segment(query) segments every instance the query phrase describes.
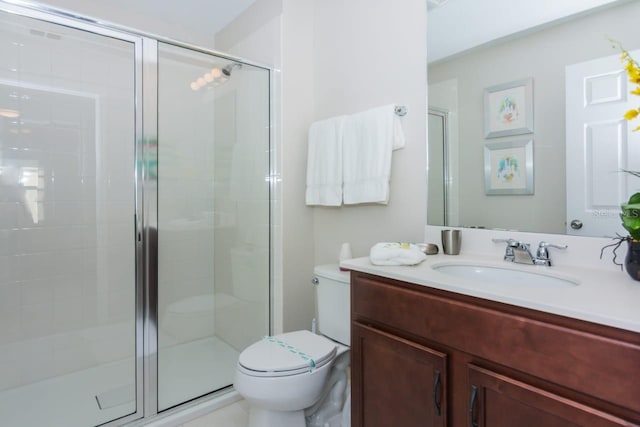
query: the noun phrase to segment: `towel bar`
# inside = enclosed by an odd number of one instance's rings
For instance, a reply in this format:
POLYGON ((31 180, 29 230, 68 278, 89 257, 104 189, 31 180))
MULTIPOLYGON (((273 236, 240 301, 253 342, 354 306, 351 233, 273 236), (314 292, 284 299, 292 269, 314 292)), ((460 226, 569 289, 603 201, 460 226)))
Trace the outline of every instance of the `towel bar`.
POLYGON ((406 106, 395 106, 394 113, 399 116, 404 116, 406 115, 408 111, 406 106))

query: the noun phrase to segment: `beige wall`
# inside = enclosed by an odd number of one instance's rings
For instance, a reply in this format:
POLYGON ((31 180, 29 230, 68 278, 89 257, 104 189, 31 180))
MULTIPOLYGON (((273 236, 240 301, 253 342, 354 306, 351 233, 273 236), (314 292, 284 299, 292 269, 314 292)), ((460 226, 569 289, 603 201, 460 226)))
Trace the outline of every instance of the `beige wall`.
POLYGON ((314 300, 313 287, 310 281, 313 275, 314 253, 313 219, 311 209, 306 207, 304 203, 306 168, 306 146, 308 125, 314 120, 314 104, 315 96, 313 82, 315 76, 314 39, 313 29, 316 23, 312 11, 315 0, 284 0, 282 41, 283 51, 282 76, 282 144, 281 150, 282 206, 283 314, 283 330, 288 331, 311 327, 314 310, 314 300))
POLYGON ((314 260, 317 264, 337 262, 341 242, 350 242, 355 257, 367 256, 371 245, 381 241, 421 241, 426 215, 426 100, 425 93, 426 69, 426 2, 419 0, 352 0, 348 1, 327 0, 315 2, 315 35, 314 56, 316 77, 314 83, 316 102, 315 120, 341 114, 347 114, 390 103, 408 106, 408 113, 402 120, 407 146, 393 154, 389 205, 358 205, 335 208, 314 207, 314 260))
MULTIPOLYGON (((421 0, 355 0, 345 1, 281 0, 281 46, 264 46, 268 50, 281 48, 281 60, 272 63, 281 73, 282 118, 276 124, 281 137, 278 148, 281 198, 276 203, 281 226, 276 228, 276 240, 281 239, 282 257, 276 268, 281 268, 281 292, 276 288, 276 298, 283 306, 282 329, 286 331, 310 327, 315 310, 313 288, 310 283, 314 265, 336 262, 340 244, 349 241, 356 256, 366 256, 370 247, 378 241, 421 240, 426 214, 426 124, 426 101, 424 91, 426 76, 426 4, 421 0), (406 147, 394 153, 390 201, 388 206, 374 205, 351 206, 331 209, 305 206, 304 199, 306 182, 307 136, 309 125, 314 121, 335 115, 353 113, 389 103, 403 104, 409 108, 409 114, 402 119, 407 143, 406 147)), ((245 15, 242 19, 247 33, 255 33, 255 17, 250 19, 245 15)), ((231 37, 228 27, 223 34, 215 35, 218 49, 231 37)), ((258 52, 222 49, 253 59, 258 52)), ((267 17, 271 13, 264 9, 258 14, 267 17)))
POLYGON ((617 54, 608 41, 607 36, 623 41, 629 50, 640 46, 635 20, 640 14, 640 2, 631 2, 558 26, 545 29, 522 38, 479 50, 429 67, 429 82, 434 83, 455 78, 458 84, 459 155, 457 160, 461 176, 459 180, 460 224, 564 234, 565 228, 565 76, 565 65, 581 62, 593 58, 617 54), (484 175, 483 145, 488 143, 528 139, 534 139, 535 196, 485 196, 484 175), (488 139, 484 139, 483 90, 487 87, 520 79, 533 76, 535 129, 533 134, 488 139))

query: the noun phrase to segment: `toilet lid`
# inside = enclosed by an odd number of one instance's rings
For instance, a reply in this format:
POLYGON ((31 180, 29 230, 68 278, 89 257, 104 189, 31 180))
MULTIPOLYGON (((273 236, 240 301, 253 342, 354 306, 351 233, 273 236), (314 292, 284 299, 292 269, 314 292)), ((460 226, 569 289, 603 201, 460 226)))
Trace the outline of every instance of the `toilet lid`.
POLYGON ((303 330, 272 336, 268 336, 246 348, 239 356, 238 364, 246 373, 256 376, 279 376, 292 375, 311 371, 324 365, 335 357, 337 349, 335 343, 325 337, 303 330))

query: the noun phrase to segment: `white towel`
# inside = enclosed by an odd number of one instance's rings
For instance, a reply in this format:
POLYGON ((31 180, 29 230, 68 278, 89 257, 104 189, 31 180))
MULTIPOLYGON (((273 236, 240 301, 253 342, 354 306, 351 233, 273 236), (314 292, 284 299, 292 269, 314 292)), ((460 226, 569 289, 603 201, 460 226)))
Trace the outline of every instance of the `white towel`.
POLYGON ((307 174, 306 205, 340 206, 342 202, 343 164, 343 127, 346 116, 340 116, 313 123, 309 129, 308 144, 307 174))
POLYGON ((408 243, 377 243, 371 248, 369 257, 372 264, 377 265, 397 266, 404 265, 413 265, 418 264, 426 259, 425 253, 421 251, 419 247, 414 244, 408 243))
POLYGON ((387 204, 389 197, 389 183, 391 171, 391 160, 392 150, 404 147, 405 142, 399 117, 395 113, 395 105, 387 105, 349 116, 345 119, 343 150, 343 168, 344 181, 343 196, 344 204, 373 203, 387 204))

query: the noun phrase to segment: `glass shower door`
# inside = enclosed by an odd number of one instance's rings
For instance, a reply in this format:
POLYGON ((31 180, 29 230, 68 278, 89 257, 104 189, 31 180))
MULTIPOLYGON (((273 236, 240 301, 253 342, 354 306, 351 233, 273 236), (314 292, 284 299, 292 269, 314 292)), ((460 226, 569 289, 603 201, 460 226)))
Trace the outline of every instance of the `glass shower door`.
POLYGON ((269 69, 237 63, 217 56, 164 43, 158 44, 158 261, 158 410, 161 411, 189 400, 232 385, 239 351, 269 333, 269 69))
POLYGON ((64 19, 55 18, 58 23, 46 22, 47 17, 31 12, 39 20, 0 10, 0 421, 6 426, 94 426, 127 416, 138 417, 136 343, 136 247, 134 219, 136 208, 135 161, 136 40, 110 31, 73 29, 64 19))

